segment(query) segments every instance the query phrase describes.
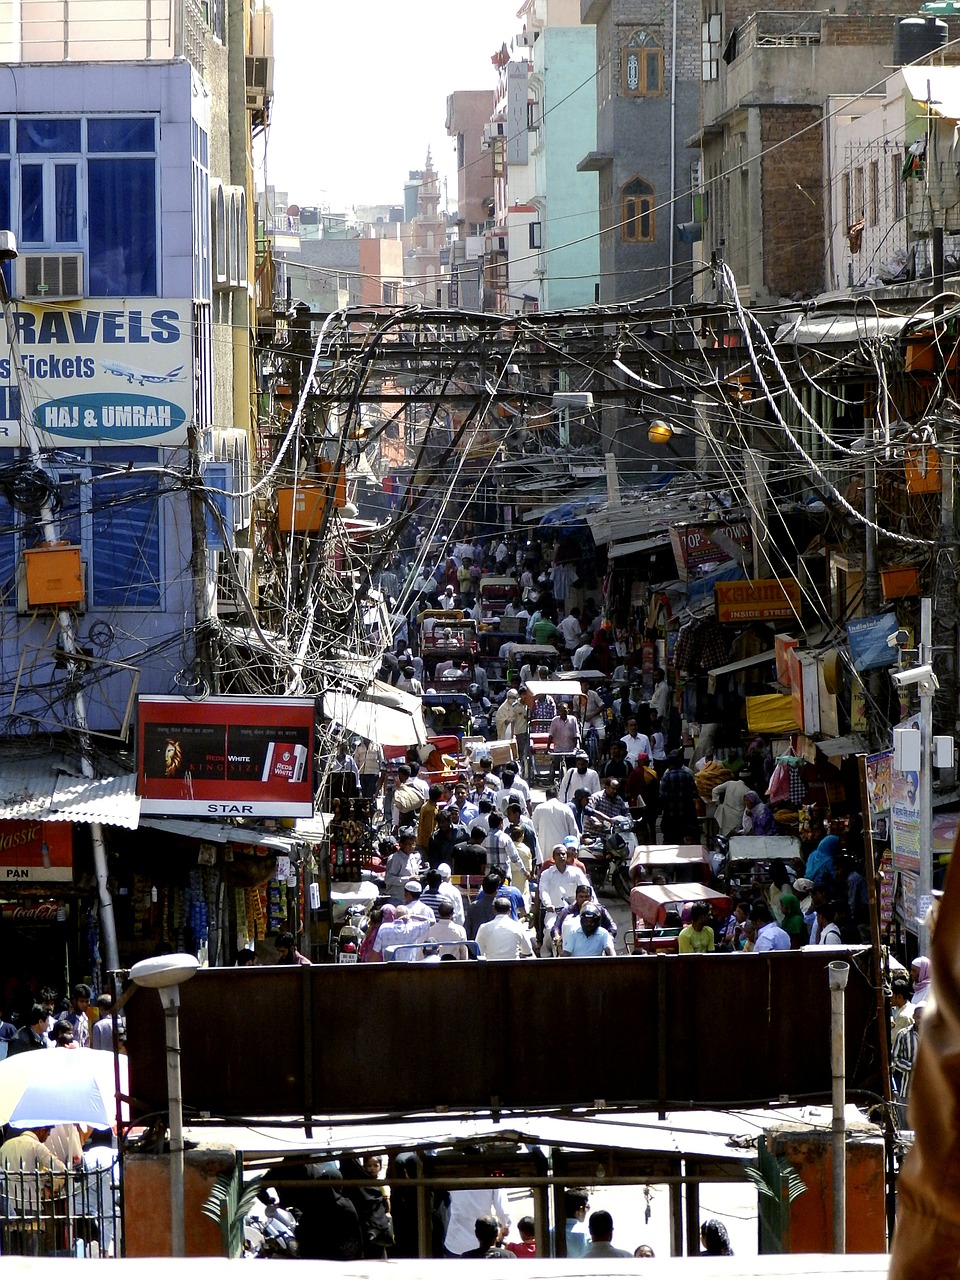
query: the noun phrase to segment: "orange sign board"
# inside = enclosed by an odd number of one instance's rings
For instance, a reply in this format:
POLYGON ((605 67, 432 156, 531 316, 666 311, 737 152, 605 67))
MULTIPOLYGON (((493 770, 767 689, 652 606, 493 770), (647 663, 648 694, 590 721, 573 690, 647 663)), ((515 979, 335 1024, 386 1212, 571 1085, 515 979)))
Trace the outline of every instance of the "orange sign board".
POLYGON ((43 881, 71 881, 73 877, 72 854, 72 825, 68 822, 46 822, 20 819, 0 821, 0 879, 8 883, 43 881))
POLYGON ((724 623, 793 619, 799 616, 801 609, 800 585, 793 579, 757 579, 753 580, 720 582, 715 585, 717 622, 724 623))

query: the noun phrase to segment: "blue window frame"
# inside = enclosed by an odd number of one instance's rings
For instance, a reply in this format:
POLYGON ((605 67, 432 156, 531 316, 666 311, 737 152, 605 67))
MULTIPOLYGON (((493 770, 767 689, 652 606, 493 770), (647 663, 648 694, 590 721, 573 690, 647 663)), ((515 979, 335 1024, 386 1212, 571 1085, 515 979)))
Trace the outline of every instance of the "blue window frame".
POLYGON ((92 549, 93 555, 92 604, 99 607, 156 608, 161 602, 161 566, 160 509, 157 477, 135 475, 97 479, 92 486, 92 549))
POLYGON ((159 295, 157 187, 157 125, 155 116, 66 117, 46 116, 0 120, 0 157, 14 142, 16 161, 0 160, 0 215, 5 226, 14 226, 22 243, 32 248, 86 250, 87 295, 94 297, 159 295), (10 216, 19 214, 19 227, 10 216))
POLYGON ((156 164, 153 158, 88 159, 88 206, 89 292, 91 296, 144 296, 157 294, 156 164))

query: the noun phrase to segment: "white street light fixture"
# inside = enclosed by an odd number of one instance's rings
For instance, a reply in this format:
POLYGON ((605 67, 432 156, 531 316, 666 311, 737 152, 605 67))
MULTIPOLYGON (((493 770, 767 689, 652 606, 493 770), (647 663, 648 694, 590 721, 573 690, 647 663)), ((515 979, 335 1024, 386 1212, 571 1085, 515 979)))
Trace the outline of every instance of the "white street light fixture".
POLYGON ((135 964, 130 971, 131 978, 138 987, 157 989, 165 1015, 167 1085, 169 1115, 170 1153, 171 1257, 185 1257, 184 1222, 184 1175, 179 1023, 180 985, 193 977, 199 967, 198 958, 188 953, 174 953, 144 960, 135 964))

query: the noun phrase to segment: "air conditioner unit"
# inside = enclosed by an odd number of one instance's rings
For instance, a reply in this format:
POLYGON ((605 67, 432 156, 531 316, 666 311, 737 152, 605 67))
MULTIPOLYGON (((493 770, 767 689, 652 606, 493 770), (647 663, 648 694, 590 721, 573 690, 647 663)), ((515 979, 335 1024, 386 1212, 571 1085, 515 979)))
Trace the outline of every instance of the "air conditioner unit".
POLYGON ((535 34, 531 31, 524 30, 515 37, 513 42, 516 47, 532 47, 535 40, 535 34))
POLYGON ((484 140, 488 142, 492 141, 496 137, 506 137, 506 123, 503 121, 491 121, 484 125, 483 134, 484 140))
POLYGON ((262 110, 273 97, 273 81, 274 61, 272 56, 256 57, 249 56, 245 58, 246 70, 246 107, 252 110, 262 110))
POLYGON ((16 259, 15 296, 22 299, 63 300, 83 298, 84 284, 83 255, 79 253, 27 253, 16 259))
POLYGON ((235 548, 231 551, 217 552, 217 615, 221 617, 239 614, 246 614, 247 608, 238 585, 238 578, 252 605, 256 605, 256 590, 254 574, 254 551, 249 548, 235 548))

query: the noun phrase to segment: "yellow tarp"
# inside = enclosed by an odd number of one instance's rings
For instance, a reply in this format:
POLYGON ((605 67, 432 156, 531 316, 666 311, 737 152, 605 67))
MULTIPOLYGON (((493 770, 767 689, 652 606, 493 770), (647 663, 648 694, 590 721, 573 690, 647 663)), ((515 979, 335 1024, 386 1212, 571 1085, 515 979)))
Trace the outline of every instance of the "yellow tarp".
POLYGON ((795 731, 800 729, 794 714, 791 696, 780 694, 766 694, 746 698, 747 720, 748 727, 751 732, 767 734, 775 734, 795 731))

